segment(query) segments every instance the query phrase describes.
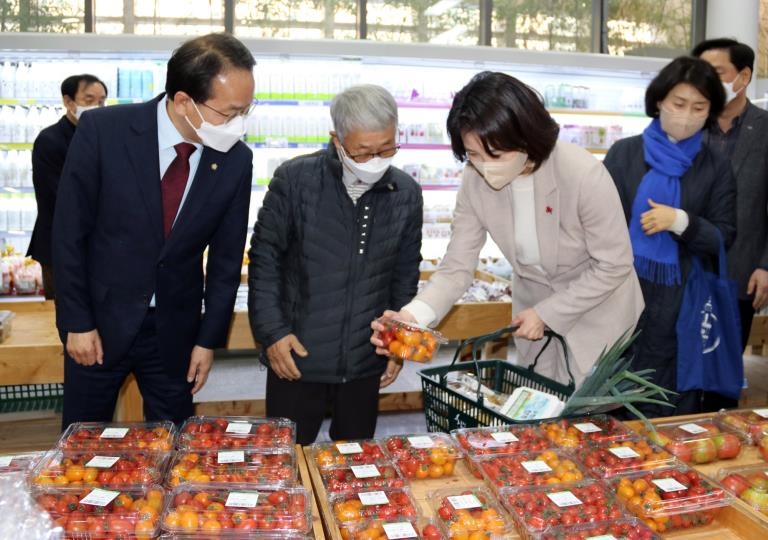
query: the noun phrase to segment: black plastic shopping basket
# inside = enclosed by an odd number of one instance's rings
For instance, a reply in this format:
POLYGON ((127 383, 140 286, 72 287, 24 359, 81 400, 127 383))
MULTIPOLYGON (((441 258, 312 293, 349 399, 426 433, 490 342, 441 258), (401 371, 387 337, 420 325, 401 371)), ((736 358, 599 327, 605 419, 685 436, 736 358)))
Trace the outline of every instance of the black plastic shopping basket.
POLYGON ((425 369, 418 372, 421 377, 425 411, 428 430, 432 432, 438 431, 447 432, 459 428, 483 426, 505 425, 519 423, 485 406, 484 399, 479 386, 474 400, 448 387, 447 380, 448 373, 463 372, 473 372, 479 382, 494 391, 510 395, 516 388, 523 386, 549 393, 564 401, 573 394, 575 387, 574 379, 570 369, 566 344, 560 335, 548 329, 545 330, 546 341, 532 364, 527 367, 518 366, 503 360, 480 360, 483 345, 515 331, 518 327, 506 327, 491 333, 469 338, 461 342, 450 365, 425 369), (534 372, 539 357, 554 339, 559 342, 563 350, 563 355, 570 380, 569 384, 564 384, 534 372), (456 363, 462 352, 471 345, 471 361, 456 363))

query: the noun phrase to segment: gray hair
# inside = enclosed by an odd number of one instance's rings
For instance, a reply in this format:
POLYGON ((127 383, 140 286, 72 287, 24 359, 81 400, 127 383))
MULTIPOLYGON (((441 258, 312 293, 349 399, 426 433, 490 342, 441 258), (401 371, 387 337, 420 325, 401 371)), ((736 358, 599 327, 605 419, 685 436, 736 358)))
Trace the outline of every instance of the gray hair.
POLYGON ((340 141, 343 142, 346 135, 354 130, 373 131, 382 131, 393 126, 397 127, 398 117, 397 106, 393 97, 386 89, 380 86, 371 84, 365 84, 350 87, 335 96, 332 101, 330 111, 334 129, 340 141))

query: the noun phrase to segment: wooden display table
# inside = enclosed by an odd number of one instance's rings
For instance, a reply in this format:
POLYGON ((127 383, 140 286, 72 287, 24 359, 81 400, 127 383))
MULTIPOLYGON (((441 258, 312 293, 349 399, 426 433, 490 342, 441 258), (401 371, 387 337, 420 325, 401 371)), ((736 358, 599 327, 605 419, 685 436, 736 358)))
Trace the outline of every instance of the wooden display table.
MULTIPOLYGON (((662 534, 662 538, 712 540, 753 540, 768 538, 768 517, 758 512, 742 501, 737 499, 729 506, 720 510, 712 524, 689 531, 683 530, 662 534)), ((434 479, 412 480, 410 484, 411 490, 423 514, 430 518, 433 514, 429 501, 430 492, 440 489, 454 487, 475 487, 484 485, 483 481, 472 476, 463 459, 457 462, 453 476, 434 479)), ((328 495, 322 483, 318 469, 312 459, 310 448, 305 446, 304 451, 327 537, 333 540, 343 540, 328 501, 328 495)), ((759 456, 756 447, 751 446, 744 449, 739 457, 733 460, 721 461, 694 467, 714 479, 721 468, 739 466, 765 462, 759 456)), ((700 418, 707 415, 688 416, 657 419, 654 423, 700 418)), ((642 425, 639 421, 626 423, 634 429, 639 429, 642 425)), ((509 538, 522 538, 516 533, 512 533, 509 538)))

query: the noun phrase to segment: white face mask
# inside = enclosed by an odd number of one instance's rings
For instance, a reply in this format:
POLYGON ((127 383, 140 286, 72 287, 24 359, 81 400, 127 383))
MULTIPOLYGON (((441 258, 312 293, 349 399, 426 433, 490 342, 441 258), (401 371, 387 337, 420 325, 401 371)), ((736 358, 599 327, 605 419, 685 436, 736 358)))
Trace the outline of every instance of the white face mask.
POLYGON ((338 146, 337 150, 341 158, 343 165, 362 182, 368 184, 374 184, 382 178, 392 163, 393 157, 385 158, 375 157, 364 163, 358 163, 351 159, 346 153, 342 146, 338 146))
POLYGON ((473 166, 491 187, 495 190, 500 190, 509 184, 522 173, 525 168, 528 159, 528 155, 522 152, 518 152, 513 159, 502 161, 488 161, 472 162, 473 166))
POLYGON ((79 121, 82 114, 86 111, 98 108, 100 106, 96 105, 88 106, 84 106, 76 105, 76 108, 74 114, 75 118, 79 121))
POLYGON ((746 86, 742 87, 740 90, 736 91, 734 89, 734 82, 738 79, 738 75, 733 81, 729 82, 722 82, 723 87, 725 91, 726 95, 725 103, 726 105, 735 99, 741 92, 745 90, 746 86))
POLYGON ((704 127, 707 119, 707 115, 699 116, 686 113, 680 113, 672 111, 661 105, 659 117, 662 130, 676 142, 684 140, 694 135, 704 127))
POLYGON ((201 125, 197 129, 185 115, 185 118, 189 124, 195 131, 202 143, 204 145, 220 152, 227 152, 242 138, 246 131, 245 120, 244 116, 238 115, 225 123, 220 125, 215 125, 205 121, 194 101, 191 101, 201 119, 201 125))

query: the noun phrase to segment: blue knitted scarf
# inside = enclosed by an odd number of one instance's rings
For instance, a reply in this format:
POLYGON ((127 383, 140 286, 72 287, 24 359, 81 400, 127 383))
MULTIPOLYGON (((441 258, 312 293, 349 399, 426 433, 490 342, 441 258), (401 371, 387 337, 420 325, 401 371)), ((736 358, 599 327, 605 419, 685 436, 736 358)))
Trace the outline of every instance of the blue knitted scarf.
POLYGON ((641 215, 650 209, 647 199, 676 208, 680 208, 680 178, 691 166, 701 147, 702 131, 698 132, 694 135, 677 143, 672 142, 661 128, 659 120, 655 118, 643 132, 644 160, 651 168, 644 176, 639 186, 632 206, 629 233, 634 255, 634 263, 638 276, 655 284, 672 285, 681 283, 678 248, 677 244, 668 231, 647 235, 643 232, 640 222, 641 215))

